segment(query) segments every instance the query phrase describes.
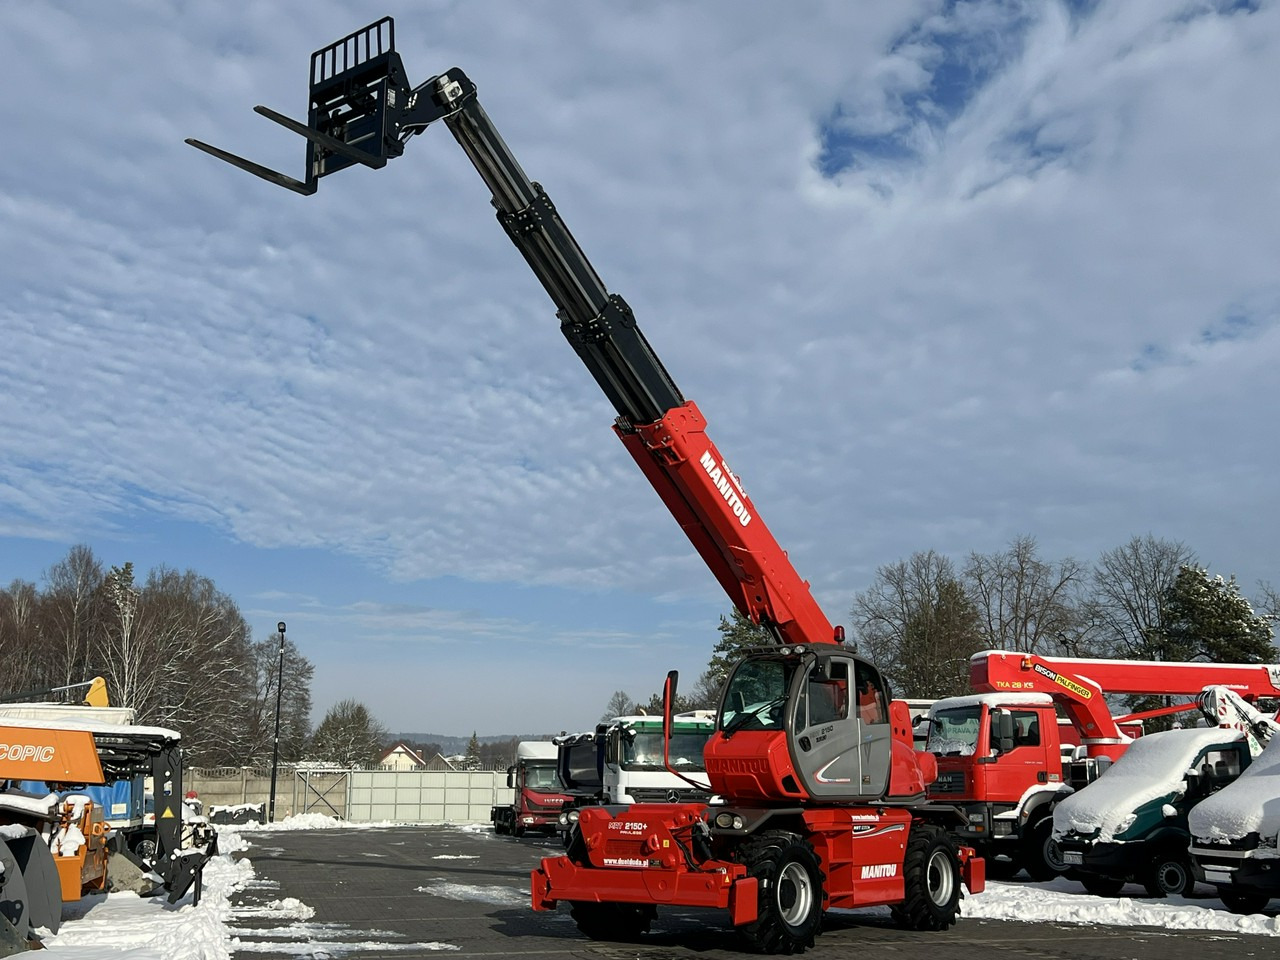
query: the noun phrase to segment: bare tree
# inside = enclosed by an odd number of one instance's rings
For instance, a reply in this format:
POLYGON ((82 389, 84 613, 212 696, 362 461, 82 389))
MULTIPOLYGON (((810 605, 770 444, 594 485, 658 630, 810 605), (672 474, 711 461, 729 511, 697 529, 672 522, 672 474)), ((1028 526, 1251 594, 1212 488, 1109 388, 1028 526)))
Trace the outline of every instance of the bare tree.
POLYGON ((311 743, 310 752, 313 759, 337 763, 343 766, 363 766, 376 762, 388 737, 387 729, 376 721, 366 706, 353 699, 339 701, 328 711, 316 730, 311 743))
POLYGON ((1256 606, 1259 614, 1266 618, 1272 626, 1273 635, 1280 634, 1280 593, 1267 582, 1259 582, 1256 606))
POLYGON ((628 715, 634 712, 635 707, 634 703, 625 691, 619 690, 614 692, 607 704, 605 711, 601 718, 602 723, 615 717, 628 715))
POLYGON ((1088 611, 1097 644, 1127 657, 1145 658, 1151 641, 1164 624, 1166 599, 1183 565, 1197 565, 1193 552, 1181 542, 1158 539, 1149 534, 1144 537, 1134 537, 1125 545, 1103 553, 1092 572, 1092 600, 1088 611))
POLYGON ((890 679, 896 696, 938 698, 968 692, 968 659, 983 646, 977 609, 956 575, 950 559, 931 551, 915 553, 907 560, 879 568, 873 585, 855 598, 851 618, 859 639, 859 648, 873 660, 890 679))
POLYGON ((6 668, 5 692, 12 693, 44 685, 47 680, 41 667, 39 621, 40 598, 33 583, 15 579, 6 590, 0 590, 0 655, 6 668))
POLYGON ((241 741, 241 751, 246 763, 263 762, 273 755, 278 673, 283 677, 283 687, 280 693, 280 756, 283 761, 293 762, 304 756, 310 729, 309 719, 311 707, 310 684, 315 671, 312 663, 302 655, 293 641, 286 636, 284 643, 283 670, 281 675, 279 636, 274 634, 267 638, 253 643, 250 654, 252 669, 248 690, 247 720, 241 741))
POLYGON ((996 649, 1032 653, 1066 653, 1082 622, 1077 591, 1085 579, 1086 571, 1083 565, 1069 558, 1057 564, 1048 563, 1038 558, 1036 541, 1031 535, 1014 538, 1006 551, 985 555, 971 552, 964 570, 966 584, 979 612, 987 646, 996 649))
POLYGON ((43 634, 48 643, 48 662, 44 681, 51 686, 82 682, 97 672, 91 663, 92 649, 95 644, 98 619, 97 603, 104 578, 101 565, 87 545, 76 545, 71 548, 66 558, 45 571, 46 588, 42 602, 43 634))

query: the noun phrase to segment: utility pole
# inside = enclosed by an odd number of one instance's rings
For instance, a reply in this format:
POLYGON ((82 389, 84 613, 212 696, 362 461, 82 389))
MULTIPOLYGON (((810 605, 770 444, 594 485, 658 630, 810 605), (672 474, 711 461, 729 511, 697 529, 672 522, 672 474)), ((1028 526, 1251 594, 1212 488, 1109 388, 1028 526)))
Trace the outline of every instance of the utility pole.
POLYGON ((283 682, 284 649, 286 624, 282 621, 277 624, 279 640, 279 662, 277 676, 277 692, 273 757, 270 792, 270 800, 268 816, 268 823, 273 823, 275 819, 275 810, 279 748, 281 702, 283 682))

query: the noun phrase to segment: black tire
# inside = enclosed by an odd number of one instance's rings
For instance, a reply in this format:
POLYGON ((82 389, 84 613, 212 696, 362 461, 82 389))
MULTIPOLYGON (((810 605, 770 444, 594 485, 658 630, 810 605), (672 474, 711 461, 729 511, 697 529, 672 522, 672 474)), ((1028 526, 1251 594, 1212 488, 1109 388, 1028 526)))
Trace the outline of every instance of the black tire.
POLYGON ((904 900, 890 908, 891 916, 897 925, 906 929, 938 931, 952 926, 957 920, 962 895, 959 859, 954 843, 939 826, 929 824, 912 826, 903 863, 904 900))
POLYGON ((1031 826, 1023 838, 1022 847, 1022 862, 1029 876, 1036 881, 1048 881, 1062 875, 1068 869, 1057 841, 1052 838, 1052 816, 1046 816, 1031 826))
POLYGON ((1237 914, 1252 914, 1262 912, 1268 904, 1271 898, 1267 892, 1253 889, 1224 885, 1217 886, 1218 896, 1230 912, 1237 914))
POLYGON ((758 880, 758 915, 756 920, 737 929, 753 950, 768 954, 799 954, 812 945, 821 927, 824 900, 823 883, 825 878, 811 842, 791 832, 771 831, 744 843, 734 857, 746 866, 749 874, 758 880))
POLYGON ((135 855, 149 865, 154 863, 157 850, 157 841, 154 836, 143 836, 136 840, 133 844, 131 848, 135 855))
POLYGON ((515 823, 511 827, 510 833, 517 838, 523 838, 526 829, 519 823, 515 823))
POLYGON ((602 903, 581 901, 571 902, 571 915, 581 932, 590 939, 613 942, 634 942, 650 929, 651 922, 656 916, 656 909, 653 905, 611 902, 602 903))
POLYGON ((1146 864, 1139 879, 1149 896, 1160 898, 1171 896, 1184 896, 1194 888, 1194 878, 1188 854, 1185 850, 1174 847, 1164 847, 1156 852, 1146 864))
POLYGON ((1095 874, 1081 873, 1080 880, 1086 891, 1091 895, 1108 898, 1117 896, 1125 884, 1125 880, 1095 874))

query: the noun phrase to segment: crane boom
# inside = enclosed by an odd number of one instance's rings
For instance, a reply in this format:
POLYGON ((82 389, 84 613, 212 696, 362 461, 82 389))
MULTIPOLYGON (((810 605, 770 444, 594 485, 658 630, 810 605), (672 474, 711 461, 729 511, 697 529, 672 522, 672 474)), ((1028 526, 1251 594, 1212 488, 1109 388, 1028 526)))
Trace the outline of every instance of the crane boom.
POLYGON ((1117 726, 1117 719, 1112 716, 1104 694, 1195 696, 1210 686, 1225 687, 1247 700, 1280 696, 1280 665, 1233 664, 1065 658, 990 649, 973 655, 970 660, 970 684, 978 693, 1040 692, 1050 694, 1061 705, 1088 744, 1115 744, 1127 740, 1117 726))
POLYGON ((186 142, 260 177, 303 194, 314 193, 319 178, 357 163, 377 167, 402 153, 405 141, 442 119, 491 192, 498 220, 554 303, 562 332, 616 410, 615 432, 736 607, 753 621, 769 628, 780 643, 831 643, 839 636, 706 432, 706 418, 682 393, 646 339, 625 299, 609 292, 541 185, 529 179, 485 112, 468 77, 455 67, 410 89, 398 54, 389 17, 320 50, 312 56, 309 124, 302 125, 262 106, 255 111, 308 138, 308 178, 301 182, 196 140, 186 142))

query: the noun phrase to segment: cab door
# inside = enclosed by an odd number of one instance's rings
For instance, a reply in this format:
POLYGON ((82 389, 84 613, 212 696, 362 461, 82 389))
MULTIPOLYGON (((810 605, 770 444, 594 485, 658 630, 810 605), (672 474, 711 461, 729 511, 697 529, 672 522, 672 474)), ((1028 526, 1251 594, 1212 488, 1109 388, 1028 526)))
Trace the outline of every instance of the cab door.
POLYGON ((852 658, 834 656, 820 658, 799 681, 799 694, 793 698, 792 735, 790 739, 793 762, 806 791, 812 798, 840 800, 860 796, 862 788, 863 759, 859 744, 858 721, 850 696, 854 674, 852 658))

